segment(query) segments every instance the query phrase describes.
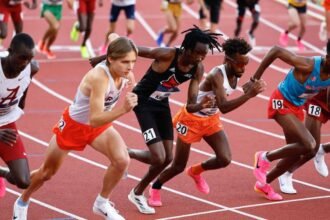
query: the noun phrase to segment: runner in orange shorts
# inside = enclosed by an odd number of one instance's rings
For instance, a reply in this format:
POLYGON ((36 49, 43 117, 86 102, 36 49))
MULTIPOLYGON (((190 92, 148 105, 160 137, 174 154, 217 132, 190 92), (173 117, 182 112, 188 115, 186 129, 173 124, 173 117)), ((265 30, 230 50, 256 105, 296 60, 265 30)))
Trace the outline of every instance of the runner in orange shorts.
POLYGON ((134 93, 128 92, 121 107, 113 108, 117 102, 123 89, 129 80, 134 81, 133 75, 131 71, 135 63, 137 55, 137 49, 133 42, 126 38, 118 38, 109 44, 107 59, 99 64, 85 75, 80 84, 75 97, 75 101, 65 110, 62 117, 53 130, 54 134, 49 144, 44 162, 39 169, 32 172, 31 179, 31 184, 16 201, 14 207, 13 219, 27 219, 27 215, 29 200, 32 194, 37 190, 58 171, 68 153, 73 150, 81 151, 88 145, 104 155, 109 159, 110 163, 104 176, 102 188, 93 205, 93 212, 101 216, 106 219, 124 219, 107 199, 124 174, 128 167, 129 163, 129 157, 126 145, 121 136, 110 123, 134 108, 137 104, 137 97, 134 93))
POLYGON ((198 190, 203 193, 209 193, 209 186, 200 174, 204 171, 223 168, 229 165, 231 161, 231 154, 228 141, 219 117, 221 112, 226 113, 231 111, 237 108, 256 95, 264 90, 264 84, 262 80, 255 81, 253 86, 244 94, 237 98, 228 101, 226 97, 236 89, 238 80, 242 76, 249 61, 247 54, 252 48, 244 39, 235 38, 226 40, 222 46, 225 53, 225 57, 224 64, 214 68, 200 84, 197 98, 190 96, 187 103, 176 115, 173 119, 173 124, 178 134, 176 150, 173 163, 167 169, 162 172, 153 184, 149 191, 149 196, 148 203, 152 206, 162 206, 160 191, 162 185, 180 173, 184 171, 187 163, 191 144, 199 141, 203 138, 211 147, 216 152, 214 156, 203 162, 192 166, 187 169, 187 173, 195 182, 198 190))

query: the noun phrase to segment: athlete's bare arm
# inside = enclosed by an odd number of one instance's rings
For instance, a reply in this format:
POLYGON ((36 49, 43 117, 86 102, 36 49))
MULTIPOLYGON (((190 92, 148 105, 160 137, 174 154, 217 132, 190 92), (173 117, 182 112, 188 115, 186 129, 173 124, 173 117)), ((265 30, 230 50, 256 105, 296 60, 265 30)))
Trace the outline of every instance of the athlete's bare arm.
POLYGON ((296 79, 302 83, 305 82, 305 81, 312 71, 314 67, 314 62, 312 58, 299 56, 283 48, 276 46, 274 46, 265 56, 262 61, 253 77, 255 79, 260 79, 267 67, 274 62, 275 59, 280 59, 286 63, 294 67, 294 72, 296 79))
POLYGON ((221 70, 217 68, 213 70, 215 71, 209 74, 208 79, 211 83, 213 92, 215 93, 216 97, 216 102, 219 109, 222 113, 226 113, 231 111, 237 108, 243 104, 248 100, 264 90, 265 85, 264 81, 260 80, 254 82, 252 86, 247 90, 247 92, 236 98, 231 100, 227 100, 225 90, 223 86, 223 74, 218 72, 218 71, 222 71, 221 70))
POLYGON ((88 73, 86 77, 84 77, 83 81, 79 87, 82 91, 88 91, 90 94, 83 93, 90 96, 90 126, 97 127, 113 121, 122 115, 128 112, 137 105, 137 96, 133 93, 127 93, 124 104, 121 106, 114 109, 110 111, 104 111, 104 104, 105 94, 107 90, 109 78, 107 76, 104 70, 100 68, 94 68, 88 73))
POLYGON ((188 92, 188 98, 186 108, 189 113, 200 111, 201 109, 211 107, 213 103, 211 99, 207 97, 204 98, 200 103, 196 103, 197 101, 197 97, 199 89, 199 84, 203 77, 204 72, 204 68, 202 63, 199 63, 198 67, 197 67, 195 76, 190 82, 188 92))

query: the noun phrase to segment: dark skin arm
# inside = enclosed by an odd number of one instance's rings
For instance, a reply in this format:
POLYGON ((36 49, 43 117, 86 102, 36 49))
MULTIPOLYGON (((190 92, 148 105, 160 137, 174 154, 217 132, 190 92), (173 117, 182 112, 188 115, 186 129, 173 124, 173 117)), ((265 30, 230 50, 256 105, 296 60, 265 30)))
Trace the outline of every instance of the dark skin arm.
MULTIPOLYGON (((31 62, 31 80, 32 78, 39 70, 39 65, 37 61, 33 60, 31 62)), ((20 100, 19 105, 20 108, 23 109, 25 108, 25 102, 29 86, 24 92, 24 93, 20 100)))
MULTIPOLYGON (((227 100, 227 96, 224 89, 223 84, 224 78, 223 80, 223 75, 218 73, 212 73, 210 77, 214 79, 211 79, 212 89, 213 91, 216 95, 216 102, 219 109, 222 113, 227 113, 237 108, 242 105, 251 98, 264 91, 265 87, 265 83, 261 80, 259 80, 253 83, 251 87, 245 93, 240 96, 236 98, 231 100, 227 100)), ((220 71, 222 70, 217 70, 220 71)))
POLYGON ((14 129, 4 128, 5 129, 0 129, 0 141, 10 146, 14 146, 12 145, 15 144, 17 138, 17 134, 18 135, 14 129))
MULTIPOLYGON (((314 61, 313 59, 308 57, 298 56, 295 54, 283 48, 276 46, 275 46, 271 48, 271 49, 265 56, 259 66, 257 70, 252 78, 252 80, 259 80, 263 74, 266 69, 277 59, 279 59, 290 65, 294 67, 293 73, 297 81, 301 82, 299 83, 304 83, 308 78, 312 71, 314 67, 314 61)), ((247 83, 243 86, 243 88, 244 92, 252 83, 252 81, 247 83)))
POLYGON ((226 113, 231 111, 237 108, 246 102, 246 101, 260 93, 265 90, 265 85, 264 81, 260 80, 257 81, 253 83, 251 87, 248 89, 246 93, 242 95, 237 98, 231 100, 227 100, 227 95, 224 88, 223 83, 224 81, 223 76, 218 68, 214 68, 208 75, 201 85, 201 89, 204 91, 208 91, 212 90, 214 92, 216 99, 216 103, 219 109, 222 113, 226 113))
MULTIPOLYGON (((157 72, 160 73, 164 72, 169 66, 174 58, 175 54, 175 48, 155 48, 138 46, 138 56, 144 57, 145 58, 154 59, 154 61, 152 64, 152 69, 157 72)), ((96 57, 92 58, 89 59, 90 65, 94 67, 99 63, 106 59, 106 55, 96 57)))
POLYGON ((196 103, 197 99, 198 92, 199 88, 199 84, 202 79, 204 72, 204 68, 202 63, 199 63, 197 68, 196 69, 195 77, 190 81, 188 92, 188 98, 186 108, 188 112, 193 113, 191 112, 196 112, 204 108, 211 107, 212 105, 212 100, 205 98, 200 103, 196 103))

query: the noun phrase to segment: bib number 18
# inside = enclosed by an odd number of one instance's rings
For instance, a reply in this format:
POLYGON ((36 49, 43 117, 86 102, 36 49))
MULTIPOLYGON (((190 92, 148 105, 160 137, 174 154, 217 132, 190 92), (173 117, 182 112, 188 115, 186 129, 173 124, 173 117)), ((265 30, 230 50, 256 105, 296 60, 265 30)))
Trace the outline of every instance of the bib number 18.
POLYGON ((310 104, 308 107, 308 114, 314 116, 319 117, 321 114, 321 110, 322 110, 320 106, 310 104))

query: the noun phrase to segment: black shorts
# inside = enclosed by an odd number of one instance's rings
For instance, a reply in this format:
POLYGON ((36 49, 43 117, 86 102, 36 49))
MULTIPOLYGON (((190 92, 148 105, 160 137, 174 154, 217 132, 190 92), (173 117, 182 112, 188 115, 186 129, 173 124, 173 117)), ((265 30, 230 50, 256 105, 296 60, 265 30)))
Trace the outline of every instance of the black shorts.
MULTIPOLYGON (((218 23, 219 19, 221 4, 222 4, 222 0, 205 0, 205 4, 208 9, 210 12, 210 22, 213 23, 218 23)), ((206 16, 203 12, 201 8, 199 11, 200 19, 206 18, 206 16)))
POLYGON ((168 103, 153 101, 141 101, 139 97, 139 103, 134 109, 134 111, 138 120, 145 142, 148 146, 155 143, 159 142, 163 140, 173 140, 173 131, 172 118, 169 105, 168 103))
POLYGON ((298 14, 306 14, 307 8, 307 6, 305 5, 301 7, 298 7, 291 4, 289 4, 288 7, 288 9, 293 8, 295 8, 297 10, 298 14))
POLYGON ((134 20, 135 18, 135 5, 123 6, 117 6, 113 4, 110 10, 110 19, 109 17, 110 22, 116 22, 118 18, 120 11, 123 10, 125 11, 125 15, 127 19, 131 19, 134 20))
POLYGON ((251 14, 256 14, 256 13, 260 14, 259 5, 258 7, 258 2, 250 4, 246 4, 246 2, 244 1, 237 0, 237 5, 238 15, 239 17, 243 17, 245 14, 246 8, 248 8, 250 10, 251 14))

